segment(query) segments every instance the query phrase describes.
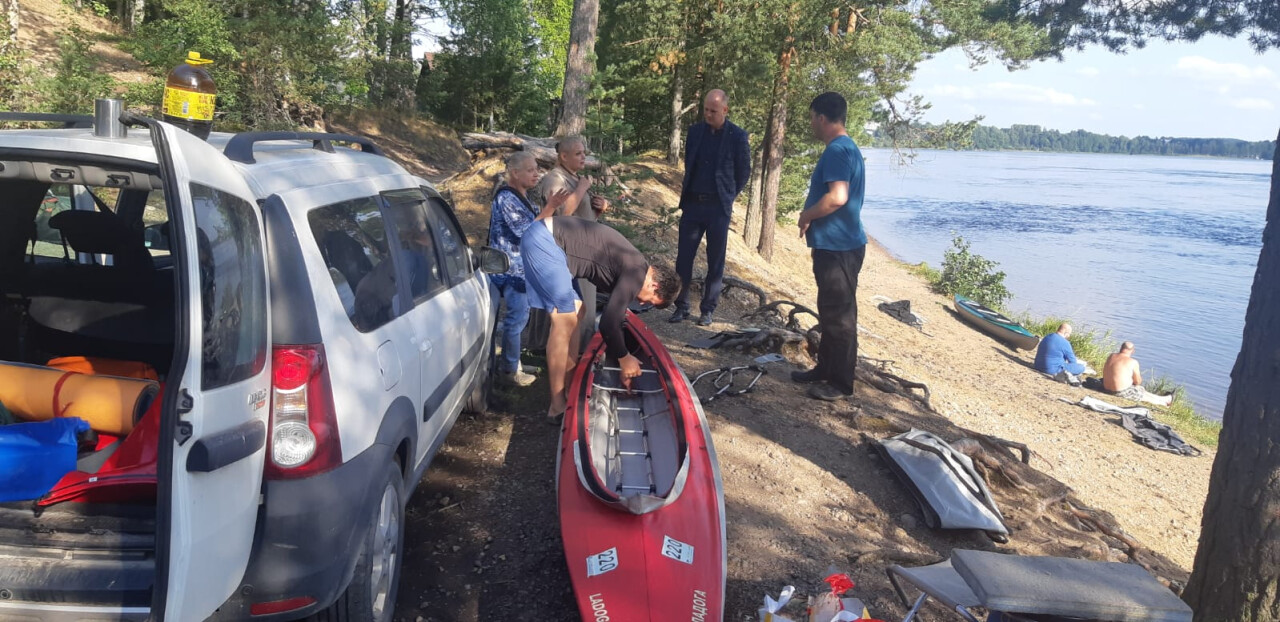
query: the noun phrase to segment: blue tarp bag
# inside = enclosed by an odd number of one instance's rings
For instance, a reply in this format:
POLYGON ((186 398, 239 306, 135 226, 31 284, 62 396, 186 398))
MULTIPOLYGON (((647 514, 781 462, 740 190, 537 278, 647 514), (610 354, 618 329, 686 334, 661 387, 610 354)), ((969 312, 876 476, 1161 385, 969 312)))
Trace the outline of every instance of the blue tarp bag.
POLYGON ((38 499, 48 493, 63 476, 76 469, 78 441, 78 435, 90 429, 88 422, 78 418, 55 418, 47 421, 0 426, 0 502, 23 501, 38 499))

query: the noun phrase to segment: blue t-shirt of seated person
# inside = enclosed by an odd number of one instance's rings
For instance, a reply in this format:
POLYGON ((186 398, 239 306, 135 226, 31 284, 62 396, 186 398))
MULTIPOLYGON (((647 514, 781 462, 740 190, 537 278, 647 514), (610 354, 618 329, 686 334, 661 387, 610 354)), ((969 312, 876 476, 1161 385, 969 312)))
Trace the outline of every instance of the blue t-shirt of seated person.
POLYGON ((860 217, 865 188, 865 173, 863 157, 854 141, 845 134, 833 140, 826 146, 811 176, 809 192, 805 204, 806 209, 817 203, 828 191, 828 183, 838 181, 848 182, 848 198, 846 203, 834 212, 811 223, 806 234, 807 245, 814 249, 837 251, 856 250, 866 245, 867 239, 860 217))

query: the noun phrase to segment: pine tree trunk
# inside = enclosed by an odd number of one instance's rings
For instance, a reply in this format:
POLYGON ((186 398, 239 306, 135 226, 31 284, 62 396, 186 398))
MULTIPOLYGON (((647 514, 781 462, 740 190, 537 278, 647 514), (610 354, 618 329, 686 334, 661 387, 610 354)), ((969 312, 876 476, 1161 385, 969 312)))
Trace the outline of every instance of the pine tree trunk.
POLYGON ((16 45, 20 21, 19 8, 19 4, 18 0, 0 0, 0 10, 3 10, 3 16, 4 20, 3 31, 4 38, 0 42, 0 52, 6 52, 16 45))
POLYGON ((681 119, 683 108, 683 85, 680 74, 681 65, 677 64, 673 67, 672 78, 671 124, 667 156, 667 163, 674 166, 680 162, 681 156, 681 146, 682 128, 681 119))
POLYGON ((396 0, 396 4, 390 49, 392 59, 409 59, 412 55, 411 33, 413 28, 411 21, 410 6, 409 0, 396 0))
POLYGON ((788 39, 785 49, 779 56, 779 70, 775 81, 772 98, 772 106, 763 155, 763 194, 761 204, 761 235, 757 248, 758 253, 767 260, 772 259, 777 213, 777 201, 780 187, 783 159, 782 146, 785 138, 788 90, 791 65, 795 52, 788 39))
POLYGON ((1275 537, 1280 521, 1280 421, 1280 275, 1280 158, 1275 158, 1273 168, 1267 224, 1245 320, 1243 343, 1232 373, 1218 449, 1211 476, 1194 567, 1183 597, 1194 610, 1197 622, 1228 620, 1254 622, 1280 620, 1280 538, 1275 537))
MULTIPOLYGON (((759 148, 753 151, 752 158, 751 180, 748 189, 749 194, 742 232, 744 241, 748 247, 755 247, 758 242, 759 231, 761 224, 760 212, 761 208, 760 204, 763 172, 761 164, 764 147, 764 141, 759 148)), ((763 141, 768 140, 769 134, 767 130, 763 141)))
POLYGON ((145 0, 121 0, 124 14, 123 19, 123 25, 126 30, 131 32, 135 30, 143 24, 145 17, 145 0))
POLYGON ((598 22, 599 0, 575 0, 573 9, 563 91, 563 107, 561 117, 555 135, 565 136, 582 134, 585 128, 585 118, 590 79, 593 72, 594 50, 598 22))

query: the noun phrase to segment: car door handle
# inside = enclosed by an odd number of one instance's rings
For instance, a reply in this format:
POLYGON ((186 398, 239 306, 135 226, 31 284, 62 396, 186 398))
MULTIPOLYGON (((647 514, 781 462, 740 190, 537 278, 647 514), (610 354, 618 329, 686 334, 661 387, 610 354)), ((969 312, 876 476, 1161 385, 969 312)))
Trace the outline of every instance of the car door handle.
POLYGON ((239 461, 255 453, 265 445, 266 435, 266 426, 262 421, 252 420, 225 431, 198 439, 188 455, 186 467, 188 472, 211 472, 239 461))

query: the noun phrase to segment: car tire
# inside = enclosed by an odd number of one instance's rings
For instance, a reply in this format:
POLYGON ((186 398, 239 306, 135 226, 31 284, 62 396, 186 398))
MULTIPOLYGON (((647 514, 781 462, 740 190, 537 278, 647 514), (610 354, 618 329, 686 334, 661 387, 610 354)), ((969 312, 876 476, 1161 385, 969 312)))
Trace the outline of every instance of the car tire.
POLYGON ((405 497, 403 477, 396 462, 390 462, 381 481, 382 493, 374 507, 368 530, 364 536, 359 557, 350 584, 333 605, 310 619, 316 622, 390 622, 393 618, 404 553, 404 519, 405 497))
POLYGON ((485 414, 488 410, 490 397, 494 380, 494 361, 496 357, 496 350, 495 345, 496 333, 490 339, 489 347, 481 367, 477 372, 477 377, 468 396, 463 411, 474 414, 485 414))

